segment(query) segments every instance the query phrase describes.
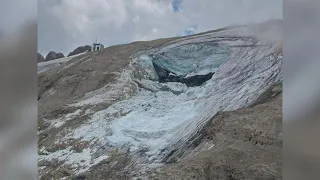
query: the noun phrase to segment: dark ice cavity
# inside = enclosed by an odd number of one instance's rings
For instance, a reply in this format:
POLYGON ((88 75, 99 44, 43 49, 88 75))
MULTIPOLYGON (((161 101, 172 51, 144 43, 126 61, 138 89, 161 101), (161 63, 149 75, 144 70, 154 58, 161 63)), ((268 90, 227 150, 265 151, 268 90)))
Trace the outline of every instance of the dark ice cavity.
POLYGON ((190 44, 174 47, 168 50, 157 53, 151 56, 153 66, 158 76, 159 83, 172 82, 180 82, 185 84, 189 87, 197 86, 201 86, 205 82, 212 78, 213 75, 217 69, 222 63, 228 59, 229 55, 229 50, 228 46, 214 42, 205 42, 207 43, 190 44))

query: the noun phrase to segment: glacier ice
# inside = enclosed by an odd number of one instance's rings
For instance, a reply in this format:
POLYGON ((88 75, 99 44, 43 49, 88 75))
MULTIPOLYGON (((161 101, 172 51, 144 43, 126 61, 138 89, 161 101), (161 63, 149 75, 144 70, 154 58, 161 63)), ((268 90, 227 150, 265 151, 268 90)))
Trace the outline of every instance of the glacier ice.
POLYGON ((84 98, 69 106, 76 106, 80 107, 94 105, 101 103, 110 103, 109 107, 94 113, 87 122, 69 133, 64 140, 73 138, 91 142, 98 142, 99 146, 126 148, 133 156, 138 156, 141 163, 156 163, 169 162, 180 155, 189 142, 196 138, 199 130, 219 111, 226 111, 233 110, 251 105, 257 98, 273 84, 282 81, 282 58, 274 52, 272 43, 259 40, 243 28, 198 35, 177 40, 160 48, 138 53, 121 73, 117 73, 118 79, 114 82, 106 85, 100 89, 86 94, 84 98), (212 77, 199 86, 189 87, 185 84, 180 82, 159 82, 159 75, 155 70, 153 63, 177 76, 190 77, 212 73, 212 77))

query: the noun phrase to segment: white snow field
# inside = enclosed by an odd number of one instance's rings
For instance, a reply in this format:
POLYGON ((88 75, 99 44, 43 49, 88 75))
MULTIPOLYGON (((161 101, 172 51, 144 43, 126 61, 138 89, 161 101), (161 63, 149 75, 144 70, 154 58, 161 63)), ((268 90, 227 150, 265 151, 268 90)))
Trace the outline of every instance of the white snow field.
MULTIPOLYGON (((188 37, 174 41, 168 45, 151 51, 140 52, 133 58, 131 62, 118 76, 117 81, 107 84, 102 88, 86 94, 84 98, 70 106, 81 108, 90 105, 102 103, 111 103, 108 108, 94 113, 88 121, 75 129, 70 129, 68 134, 58 141, 62 142, 74 139, 90 142, 92 149, 86 149, 85 154, 95 162, 85 161, 77 166, 87 169, 108 156, 108 151, 114 148, 121 148, 128 151, 132 155, 137 158, 137 162, 143 164, 159 164, 169 161, 173 158, 178 157, 191 140, 197 137, 198 131, 219 111, 229 111, 249 106, 264 92, 274 84, 282 81, 282 57, 275 52, 274 45, 278 42, 255 38, 266 32, 277 35, 281 32, 276 28, 268 28, 258 32, 254 25, 188 37), (189 76, 200 75, 214 72, 212 78, 200 86, 188 87, 184 84, 177 82, 158 83, 158 77, 152 65, 152 61, 178 74, 189 76), (155 56, 163 56, 154 60, 155 56)), ((66 163, 73 164, 79 163, 77 158, 80 154, 67 152, 62 158, 67 159, 66 163)), ((60 158, 65 150, 61 150, 47 155, 41 155, 40 159, 60 158)))
POLYGON ((75 57, 86 54, 88 52, 85 52, 75 55, 63 58, 61 58, 49 61, 43 62, 41 62, 37 64, 38 68, 38 73, 44 72, 52 68, 59 66, 64 63, 68 61, 69 61, 75 57))

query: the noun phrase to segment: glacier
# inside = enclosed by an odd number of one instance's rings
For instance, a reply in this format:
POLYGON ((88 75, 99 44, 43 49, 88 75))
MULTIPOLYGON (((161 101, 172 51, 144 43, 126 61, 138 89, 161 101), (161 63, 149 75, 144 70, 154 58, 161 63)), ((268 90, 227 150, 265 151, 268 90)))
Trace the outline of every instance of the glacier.
MULTIPOLYGON (((152 164, 172 162, 182 154, 185 148, 197 138, 199 132, 218 111, 230 111, 252 105, 260 96, 274 84, 282 82, 282 56, 276 52, 274 46, 275 42, 259 39, 255 31, 250 26, 229 29, 216 32, 211 32, 182 38, 171 42, 160 47, 142 51, 134 55, 129 65, 120 72, 115 72, 118 78, 100 89, 87 93, 84 97, 68 106, 77 108, 90 107, 101 103, 110 104, 107 108, 93 113, 87 122, 74 129, 70 129, 68 133, 61 141, 67 141, 71 139, 76 139, 91 143, 91 150, 86 150, 97 158, 102 157, 108 158, 108 152, 115 148, 119 148, 128 152, 135 158, 138 164, 152 164), (183 78, 202 77, 206 76, 204 82, 190 87, 183 78), (166 81, 161 81, 163 74, 156 67, 166 71, 166 81), (180 80, 173 79, 176 77, 180 78, 180 80)), ((40 159, 47 159, 52 156, 41 156, 40 159)), ((93 166, 87 163, 88 167, 93 166)))

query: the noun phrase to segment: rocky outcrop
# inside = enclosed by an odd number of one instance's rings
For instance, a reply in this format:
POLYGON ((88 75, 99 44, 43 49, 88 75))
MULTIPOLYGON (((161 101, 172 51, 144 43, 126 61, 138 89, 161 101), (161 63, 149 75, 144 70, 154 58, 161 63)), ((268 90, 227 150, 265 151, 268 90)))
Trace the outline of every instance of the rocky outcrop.
POLYGON ((90 52, 91 50, 91 46, 87 45, 86 46, 82 46, 78 47, 73 51, 68 54, 68 57, 71 56, 82 53, 86 51, 90 52))
POLYGON ((50 51, 47 56, 46 55, 45 61, 48 61, 56 59, 62 58, 66 57, 62 54, 64 53, 57 53, 53 51, 50 51))
POLYGON ((46 61, 45 60, 44 56, 39 53, 37 53, 37 61, 38 63, 42 62, 46 61))

